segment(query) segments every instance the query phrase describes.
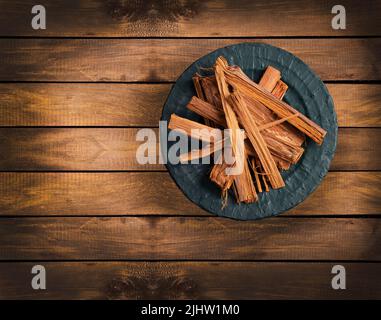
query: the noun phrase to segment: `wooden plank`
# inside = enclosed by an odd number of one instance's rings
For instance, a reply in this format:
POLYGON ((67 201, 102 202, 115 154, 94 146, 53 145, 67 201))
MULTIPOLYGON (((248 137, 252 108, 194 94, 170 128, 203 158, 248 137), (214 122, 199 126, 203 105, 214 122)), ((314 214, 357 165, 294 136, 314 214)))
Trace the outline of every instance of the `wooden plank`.
POLYGON ((381 172, 330 172, 324 179, 320 186, 305 201, 289 212, 291 214, 334 214, 338 215, 353 214, 381 214, 381 197, 379 197, 379 192, 381 185, 381 172))
MULTIPOLYGON (((150 172, 128 173, 124 172, 112 173, 12 173, 1 172, 0 177, 0 215, 26 215, 134 215, 206 215, 210 214, 201 209, 186 198, 167 173, 163 172, 150 172)), ((378 195, 381 185, 381 172, 329 172, 316 191, 297 207, 283 214, 286 215, 344 215, 381 214, 381 199, 378 195)))
POLYGON ((135 126, 148 127, 153 126, 157 127, 165 101, 172 84, 89 84, 81 83, 77 84, 37 83, 1 83, 0 88, 0 126, 135 126))
MULTIPOLYGON (((114 81, 118 82, 135 81, 174 81, 193 61, 215 49, 240 42, 253 42, 253 39, 105 39, 0 39, 0 50, 0 81, 114 81)), ((324 80, 381 80, 381 72, 378 59, 381 48, 381 38, 354 39, 343 38, 341 39, 268 39, 254 40, 258 42, 265 42, 286 49, 302 59, 306 63, 324 80), (327 57, 334 57, 332 63, 327 63, 327 57)))
MULTIPOLYGON (((161 116, 162 108, 172 84, 120 84, 110 83, 94 84, 82 83, 78 84, 36 83, 1 83, 0 88, 0 126, 140 126, 144 127, 157 126, 161 116)), ((381 99, 381 84, 327 84, 328 88, 333 98, 340 126, 353 127, 381 127, 381 107, 379 103, 381 99)))
POLYGON ((112 173, 4 173, 0 174, 0 214, 7 215, 17 214, 26 215, 50 214, 55 215, 112 215, 131 214, 135 215, 154 214, 206 214, 202 210, 185 198, 183 194, 166 172, 112 173))
POLYGON ((262 0, 252 1, 243 0, 173 1, 147 1, 139 2, 88 0, 84 1, 66 0, 59 0, 44 2, 47 12, 47 30, 33 30, 30 25, 32 17, 30 13, 33 4, 26 0, 22 1, 4 0, 2 4, 2 19, 0 23, 1 36, 21 36, 25 35, 38 36, 129 36, 142 37, 149 36, 153 37, 160 36, 204 37, 215 36, 306 36, 379 35, 381 24, 379 13, 381 9, 380 2, 375 0, 360 2, 353 0, 344 0, 339 3, 346 7, 347 21, 347 26, 345 30, 334 30, 331 26, 333 3, 310 0, 280 0, 276 2, 262 0), (276 27, 269 20, 277 22, 276 27))
POLYGON ((42 262, 46 270, 47 278, 47 290, 31 290, 31 268, 38 263, 0 263, 0 299, 7 299, 244 299, 378 299, 381 294, 381 263, 305 263, 275 262, 123 262, 94 262, 90 263, 76 262, 42 262), (337 264, 343 265, 346 270, 347 290, 333 290, 331 286, 332 267, 337 264))
POLYGON ((359 129, 341 128, 338 137, 338 143, 335 157, 330 168, 338 170, 342 169, 347 170, 381 170, 381 150, 379 147, 379 143, 381 140, 381 131, 378 129, 359 129))
MULTIPOLYGON (((166 170, 163 164, 139 164, 136 158, 138 147, 144 143, 135 140, 139 128, 0 128, 0 170, 41 170, 45 171, 60 170, 166 170)), ((381 130, 377 128, 340 128, 339 133, 339 140, 336 154, 331 166, 332 170, 381 170, 381 156, 378 144, 381 138, 381 130)))
POLYGON ((333 99, 338 119, 339 126, 354 127, 381 127, 381 108, 379 102, 381 99, 381 85, 373 84, 375 85, 363 84, 327 84, 328 89, 333 99))
POLYGON ((159 164, 138 164, 136 157, 137 148, 144 143, 135 140, 138 129, 133 128, 125 129, 110 129, 78 128, 74 129, 50 128, 39 129, 33 128, 22 129, 14 128, 12 129, 0 129, 0 148, 3 152, 0 156, 0 168, 6 170, 138 170, 157 169, 164 170, 164 166, 159 164))
POLYGON ((360 219, 338 218, 327 219, 307 218, 302 219, 288 218, 275 218, 258 221, 239 221, 223 218, 156 217, 70 218, 66 217, 40 218, 22 218, 0 218, 0 260, 102 260, 119 259, 142 260, 275 260, 353 260, 381 261, 380 247, 381 243, 381 220, 368 218, 360 219))

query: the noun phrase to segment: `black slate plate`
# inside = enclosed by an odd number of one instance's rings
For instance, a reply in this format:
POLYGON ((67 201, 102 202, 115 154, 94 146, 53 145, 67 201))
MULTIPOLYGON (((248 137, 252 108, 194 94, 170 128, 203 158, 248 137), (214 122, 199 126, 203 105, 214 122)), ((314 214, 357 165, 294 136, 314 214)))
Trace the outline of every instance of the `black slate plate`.
MULTIPOLYGON (((336 148, 337 136, 337 121, 332 99, 323 83, 307 65, 298 58, 286 51, 266 44, 250 43, 243 43, 222 48, 210 53, 196 61, 179 77, 172 89, 163 108, 162 119, 168 121, 172 113, 197 121, 202 122, 200 117, 186 108, 187 103, 195 93, 192 78, 195 72, 200 72, 214 65, 216 58, 221 55, 227 59, 230 65, 239 65, 250 78, 257 82, 267 66, 271 65, 281 71, 282 79, 289 87, 284 99, 289 104, 307 116, 328 132, 323 143, 320 147, 307 137, 304 155, 300 161, 282 174, 286 184, 285 188, 260 194, 258 203, 251 204, 237 204, 233 196, 229 196, 228 205, 222 210, 220 189, 209 180, 211 165, 199 164, 166 164, 170 174, 179 187, 190 200, 213 214, 243 220, 250 220, 273 216, 292 208, 305 199, 309 194, 315 190, 327 172, 336 148)), ((162 147, 164 154, 170 148, 171 142, 166 147, 162 147)))

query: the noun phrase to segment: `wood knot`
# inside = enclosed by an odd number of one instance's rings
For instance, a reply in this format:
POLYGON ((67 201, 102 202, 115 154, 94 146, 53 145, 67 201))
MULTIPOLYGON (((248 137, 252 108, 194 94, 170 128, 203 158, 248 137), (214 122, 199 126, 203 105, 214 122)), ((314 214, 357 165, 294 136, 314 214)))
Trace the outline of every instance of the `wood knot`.
POLYGON ((197 296, 197 284, 192 279, 180 277, 170 277, 162 278, 158 277, 156 278, 152 277, 146 278, 134 277, 130 277, 125 279, 114 279, 107 285, 106 292, 107 298, 112 299, 195 299, 197 296))
POLYGON ((203 2, 199 0, 187 0, 183 1, 177 0, 157 0, 135 1, 113 0, 109 0, 107 3, 107 13, 116 19, 128 19, 130 22, 147 21, 154 23, 155 21, 168 22, 173 22, 177 21, 181 18, 192 18, 197 15, 203 2))

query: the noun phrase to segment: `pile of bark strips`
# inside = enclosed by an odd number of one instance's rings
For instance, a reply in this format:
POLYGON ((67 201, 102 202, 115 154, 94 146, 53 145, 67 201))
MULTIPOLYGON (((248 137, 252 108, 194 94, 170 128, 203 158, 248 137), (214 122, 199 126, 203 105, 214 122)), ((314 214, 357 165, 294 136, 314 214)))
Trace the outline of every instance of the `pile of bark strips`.
POLYGON ((304 151, 303 145, 307 136, 320 145, 323 141, 326 131, 295 109, 282 100, 288 87, 281 79, 281 73, 269 65, 258 84, 254 82, 243 72, 239 66, 229 66, 224 57, 219 57, 214 66, 214 75, 203 77, 198 74, 194 75, 193 80, 197 95, 193 97, 186 107, 206 119, 203 124, 172 114, 169 125, 169 129, 182 131, 192 138, 207 141, 207 145, 198 150, 194 150, 180 157, 181 161, 185 162, 214 153, 214 164, 210 174, 210 179, 219 186, 225 203, 229 189, 233 188, 237 202, 251 203, 258 200, 258 193, 267 192, 272 188, 277 189, 286 186, 279 171, 287 170, 300 159, 304 151), (225 152, 219 152, 217 160, 217 152, 224 148, 230 148, 234 158, 234 164, 226 162, 224 158, 225 152), (229 169, 240 168, 239 174, 229 174, 229 169), (206 133, 211 133, 216 138, 211 142, 211 135, 206 133), (215 135, 216 131, 222 134, 215 135))

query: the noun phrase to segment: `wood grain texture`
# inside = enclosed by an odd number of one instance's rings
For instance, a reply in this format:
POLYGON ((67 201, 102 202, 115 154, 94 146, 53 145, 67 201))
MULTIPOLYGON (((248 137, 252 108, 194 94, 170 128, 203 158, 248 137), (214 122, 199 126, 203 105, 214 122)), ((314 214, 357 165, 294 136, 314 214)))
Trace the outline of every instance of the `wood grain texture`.
MULTIPOLYGON (((136 141, 137 128, 0 128, 0 170, 40 170, 44 171, 61 170, 166 170, 163 164, 139 164, 136 158, 136 152, 143 142, 136 141)), ((331 165, 331 170, 381 170, 381 152, 378 146, 381 136, 381 129, 375 128, 340 128, 339 133, 337 152, 331 165)), ((158 144, 156 154, 158 158, 158 144)))
POLYGON ((205 214, 203 210, 186 199, 180 190, 166 172, 134 173, 117 172, 119 173, 0 173, 0 214, 41 215, 39 214, 66 215, 110 215, 131 214, 135 215, 154 214, 205 214))
POLYGON ((381 261, 381 219, 366 219, 334 218, 329 220, 312 218, 297 219, 291 218, 275 218, 258 221, 239 221, 223 218, 156 217, 70 218, 65 217, 39 218, 27 218, 1 218, 0 223, 0 260, 102 260, 117 259, 146 260, 281 260, 356 260, 381 261))
POLYGON ((7 299, 378 299, 381 294, 381 279, 379 275, 381 270, 381 263, 339 263, 346 268, 347 290, 332 290, 330 283, 332 276, 331 271, 334 263, 246 262, 94 262, 90 263, 76 262, 42 262, 46 269, 48 281, 48 290, 31 290, 30 284, 31 278, 30 272, 35 263, 0 263, 0 299, 7 299))
POLYGON ((381 293, 381 219, 381 152, 378 146, 381 136, 381 128, 380 85, 367 83, 381 80, 379 60, 381 49, 381 2, 376 0, 364 2, 344 0, 340 3, 347 8, 347 30, 334 31, 331 27, 331 3, 306 0, 251 1, 247 0, 124 1, 120 0, 46 1, 48 28, 35 31, 30 26, 32 4, 26 0, 1 2, 0 38, 0 62, 0 126, 50 126, 54 128, 0 128, 0 191, 0 298, 107 299, 200 299, 379 298, 381 293), (231 44, 250 41, 264 42, 287 50, 299 57, 325 81, 334 100, 340 126, 362 128, 340 128, 337 153, 330 169, 341 172, 330 172, 316 191, 297 207, 279 217, 257 221, 238 221, 211 216, 189 201, 177 187, 162 165, 139 165, 135 157, 137 128, 56 128, 68 126, 156 127, 171 83, 145 84, 127 82, 172 82, 195 60, 213 50, 231 44), (48 291, 35 291, 30 288, 31 266, 40 263, 46 266, 48 274, 48 291), (330 286, 332 264, 341 264, 346 266, 348 290, 333 291, 330 286), (89 171, 122 171, 120 172, 61 172, 59 171, 89 171), (268 19, 269 13, 277 24, 275 29, 268 19), (340 80, 356 82, 352 84, 332 83, 340 80), (4 172, 21 170, 49 172, 4 172), (121 172, 127 170, 162 172, 121 172))
POLYGON ((359 170, 381 170, 381 150, 378 143, 381 141, 381 130, 368 128, 366 129, 359 129, 341 128, 338 137, 338 142, 335 156, 330 169, 359 170))
POLYGON ((381 99, 381 85, 375 84, 327 84, 328 89, 333 99, 338 119, 339 126, 354 127, 381 127, 381 107, 379 102, 381 99))
POLYGON ((158 122, 161 116, 161 111, 171 86, 170 84, 83 84, 31 83, 2 83, 0 87, 0 126, 139 126, 143 127, 158 126, 158 122))
POLYGON ((378 59, 381 51, 381 38, 354 39, 344 38, 340 39, 263 39, 259 40, 245 39, 90 39, 0 39, 0 62, 0 81, 114 81, 119 82, 134 81, 174 81, 195 60, 215 49, 240 42, 263 42, 286 49, 300 58, 307 64, 324 80, 381 80, 381 70, 378 59))
POLYGON ((48 14, 47 30, 34 30, 29 26, 32 16, 30 12, 32 5, 28 0, 19 1, 5 0, 2 4, 2 18, 0 24, 1 36, 12 36, 28 35, 37 36, 133 36, 137 37, 176 36, 188 37, 233 36, 289 36, 380 35, 381 22, 379 14, 381 7, 379 0, 360 2, 353 0, 344 0, 339 3, 346 7, 347 19, 347 28, 343 30, 333 30, 331 24, 333 3, 310 0, 305 1, 301 0, 292 1, 280 0, 274 2, 262 0, 253 1, 247 0, 187 0, 183 1, 171 0, 150 0, 142 1, 102 0, 84 1, 66 0, 44 1, 48 14), (269 21, 269 17, 278 23, 276 29, 269 21))
MULTIPOLYGON (((117 84, 113 83, 91 84, 86 83, 74 84, 40 83, 1 83, 0 88, 0 126, 139 126, 146 127, 157 126, 161 116, 162 108, 171 88, 172 84, 117 84)), ((379 103, 381 99, 381 84, 328 84, 327 86, 333 98, 338 119, 339 126, 354 127, 381 127, 381 107, 379 103)))
MULTIPOLYGON (((2 172, 0 176, 0 215, 21 215, 25 216, 52 215, 197 215, 204 216, 209 214, 187 199, 166 172, 109 173, 10 173, 2 172)), ((381 214, 381 198, 379 194, 381 187, 381 172, 330 172, 316 191, 309 196, 306 200, 295 208, 282 215, 343 215, 381 214)))
MULTIPOLYGON (((138 149, 144 142, 136 141, 136 136, 138 129, 112 129, 108 128, 104 129, 80 129, 44 128, 40 129, 32 128, 24 129, 14 128, 12 129, 0 129, 0 148, 3 152, 0 156, 0 168, 7 170, 125 170, 138 170, 157 169, 164 170, 164 166, 159 164, 147 165, 149 164, 139 164, 136 159, 136 153, 138 149)), ((153 147, 157 147, 156 142, 153 147)))

